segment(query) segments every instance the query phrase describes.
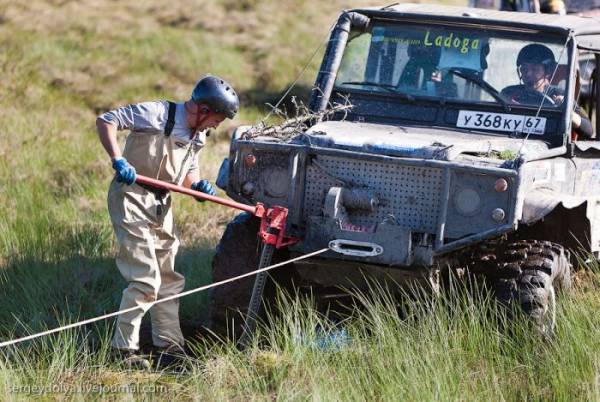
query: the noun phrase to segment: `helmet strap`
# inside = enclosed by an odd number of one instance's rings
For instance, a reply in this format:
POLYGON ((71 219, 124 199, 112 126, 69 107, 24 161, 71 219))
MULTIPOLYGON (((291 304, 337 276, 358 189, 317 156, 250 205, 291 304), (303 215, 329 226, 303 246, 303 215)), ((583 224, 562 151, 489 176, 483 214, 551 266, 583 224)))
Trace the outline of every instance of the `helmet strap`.
POLYGON ((196 117, 195 132, 198 132, 198 127, 199 129, 200 124, 205 118, 206 117, 202 118, 202 116, 206 116, 206 114, 211 110, 205 105, 196 104, 196 117))

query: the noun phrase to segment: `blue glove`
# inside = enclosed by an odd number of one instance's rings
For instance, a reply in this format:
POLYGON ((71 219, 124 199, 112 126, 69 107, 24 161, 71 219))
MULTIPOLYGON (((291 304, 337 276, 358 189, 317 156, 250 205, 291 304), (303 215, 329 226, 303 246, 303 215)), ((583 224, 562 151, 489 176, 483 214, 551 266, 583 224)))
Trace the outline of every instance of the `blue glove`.
MULTIPOLYGON (((191 189, 197 191, 198 191, 214 196, 217 194, 215 190, 208 180, 204 179, 194 183, 191 185, 191 189)), ((195 199, 200 202, 204 202, 205 200, 198 198, 195 199)))
POLYGON ((113 169, 116 171, 116 178, 118 182, 123 182, 129 185, 133 184, 136 179, 136 171, 134 167, 128 163, 125 158, 118 158, 113 161, 112 164, 113 169))

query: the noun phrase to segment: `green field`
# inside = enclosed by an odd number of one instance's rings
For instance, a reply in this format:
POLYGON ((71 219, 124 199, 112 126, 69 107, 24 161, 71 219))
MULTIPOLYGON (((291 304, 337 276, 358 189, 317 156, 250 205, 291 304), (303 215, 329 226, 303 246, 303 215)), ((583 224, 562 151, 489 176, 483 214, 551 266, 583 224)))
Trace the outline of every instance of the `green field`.
MULTIPOLYGON (((106 206, 106 194, 113 172, 94 131, 96 114, 123 104, 154 99, 186 100, 195 81, 204 73, 218 74, 229 80, 242 96, 241 115, 212 135, 201 157, 201 174, 214 182, 220 162, 228 151, 228 134, 234 126, 257 122, 266 112, 265 102, 276 102, 324 39, 339 10, 352 6, 378 4, 371 1, 302 2, 261 0, 217 0, 185 2, 134 1, 0 0, 0 218, 0 341, 117 310, 124 283, 114 264, 114 241, 106 206)), ((261 331, 261 342, 243 353, 228 345, 190 341, 196 353, 190 373, 178 376, 167 373, 124 373, 107 359, 112 321, 0 350, 0 399, 25 399, 44 390, 45 399, 134 398, 210 399, 379 400, 541 400, 600 399, 600 273, 593 271, 578 273, 576 294, 560 303, 557 335, 546 343, 518 324, 506 329, 486 295, 467 297, 463 291, 441 299, 407 302, 400 313, 381 289, 376 303, 365 297, 344 326, 350 340, 339 347, 319 347, 327 333, 340 331, 313 311, 307 301, 292 302, 279 322, 261 331), (138 383, 137 393, 124 393, 124 386, 138 383)), ((178 269, 186 275, 187 290, 210 282, 210 260, 221 233, 235 211, 175 196, 176 218, 183 246, 177 259, 178 269)), ((196 326, 205 320, 207 297, 204 292, 181 300, 181 318, 187 326, 196 326)), ((305 95, 319 67, 320 51, 313 59, 294 93, 305 95)))

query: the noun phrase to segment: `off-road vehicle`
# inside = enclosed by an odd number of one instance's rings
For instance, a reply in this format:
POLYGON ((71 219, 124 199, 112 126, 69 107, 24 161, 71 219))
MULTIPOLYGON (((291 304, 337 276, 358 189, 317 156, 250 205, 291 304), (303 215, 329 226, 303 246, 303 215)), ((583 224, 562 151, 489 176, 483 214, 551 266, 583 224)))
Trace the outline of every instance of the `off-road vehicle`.
MULTIPOLYGON (((442 267, 460 268, 484 279, 503 303, 520 306, 546 333, 554 326, 555 290, 570 288, 573 250, 583 250, 596 258, 600 249, 600 145, 593 139, 574 138, 572 121, 579 94, 578 59, 591 55, 596 65, 600 54, 600 23, 589 18, 506 12, 436 5, 404 4, 381 8, 356 9, 343 12, 331 34, 309 105, 317 115, 336 104, 351 103, 351 109, 336 113, 330 119, 314 122, 306 129, 285 140, 269 136, 249 136, 250 127, 239 127, 233 134, 229 156, 219 173, 226 178, 224 187, 230 197, 240 202, 282 206, 290 209, 285 233, 301 240, 287 249, 285 258, 329 247, 328 251, 320 256, 273 271, 273 279, 284 282, 293 279, 297 286, 325 290, 364 284, 365 277, 392 278, 400 285, 423 280, 436 287, 442 267), (554 60, 548 64, 554 96, 523 87, 516 58, 524 47, 534 43, 551 50, 554 60), (515 85, 523 91, 507 97, 504 89, 515 85)), ((241 214, 226 227, 213 262, 214 281, 256 269, 258 220, 241 214)), ((213 330, 236 329, 226 318, 246 310, 254 280, 250 279, 215 290, 210 310, 213 330)), ((597 128, 600 123, 598 108, 600 96, 598 73, 594 72, 590 99, 583 105, 597 128)))

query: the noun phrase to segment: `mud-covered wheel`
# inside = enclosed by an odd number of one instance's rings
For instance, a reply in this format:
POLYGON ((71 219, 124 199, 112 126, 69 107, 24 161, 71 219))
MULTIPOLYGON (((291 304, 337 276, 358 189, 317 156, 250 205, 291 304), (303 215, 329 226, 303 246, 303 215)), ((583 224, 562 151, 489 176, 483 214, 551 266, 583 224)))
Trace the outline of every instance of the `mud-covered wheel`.
POLYGON ((501 252, 496 263, 496 268, 493 273, 487 270, 493 278, 492 283, 497 298, 503 305, 510 306, 519 305, 525 315, 530 317, 540 333, 545 336, 551 335, 556 325, 556 302, 557 292, 568 292, 571 287, 571 266, 568 253, 561 245, 545 241, 523 240, 507 244, 501 252))
MULTIPOLYGON (((236 216, 228 225, 216 249, 216 253, 212 262, 212 274, 213 282, 220 281, 246 273, 257 269, 259 259, 260 247, 257 235, 259 230, 260 220, 245 212, 236 216)), ((212 289, 210 296, 208 328, 218 336, 239 339, 243 329, 243 325, 251 295, 255 276, 251 276, 212 289)), ((286 266, 270 271, 270 277, 265 289, 264 298, 267 299, 274 296, 274 288, 273 279, 282 286, 287 286, 291 280, 290 267, 286 266)), ((286 259, 287 253, 278 250, 274 255, 272 263, 280 262, 286 259)))

